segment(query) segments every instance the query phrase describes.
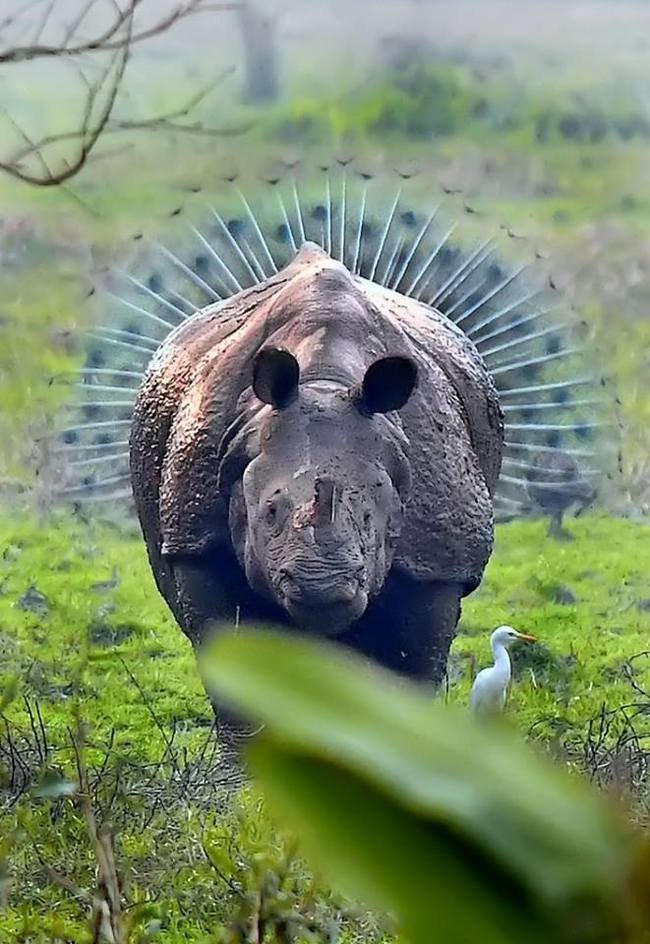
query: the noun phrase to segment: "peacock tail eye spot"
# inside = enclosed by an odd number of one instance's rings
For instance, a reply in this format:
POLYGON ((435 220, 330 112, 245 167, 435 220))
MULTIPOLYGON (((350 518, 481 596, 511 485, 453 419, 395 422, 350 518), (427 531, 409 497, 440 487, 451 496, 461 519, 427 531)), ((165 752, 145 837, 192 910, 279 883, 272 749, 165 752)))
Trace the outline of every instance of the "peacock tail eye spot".
POLYGON ((492 284, 502 281, 504 279, 505 275, 504 271, 502 267, 496 263, 491 263, 488 268, 488 278, 492 284))
POLYGON ((316 221, 323 222, 327 220, 327 211, 325 206, 321 204, 316 204, 318 205, 314 206, 310 214, 311 218, 316 221))
POLYGON ((64 443, 70 445, 74 444, 78 442, 79 436, 77 432, 73 430, 67 430, 62 437, 64 443))
POLYGON ((98 348, 94 348, 89 352, 86 363, 89 368, 102 368, 106 363, 105 352, 98 348))
POLYGON ((407 210, 402 213, 400 218, 403 225, 407 227, 412 227, 416 226, 417 218, 415 214, 412 210, 407 210))
POLYGON ((553 398, 553 402, 559 405, 565 404, 567 401, 568 403, 569 395, 566 390, 557 390, 553 398))
POLYGON ((194 270, 199 274, 205 274, 209 271, 210 265, 209 259, 204 255, 199 255, 194 258, 194 270))
POLYGON ((241 219, 233 218, 227 222, 227 228, 230 234, 235 238, 243 235, 244 231, 244 223, 241 219))
POLYGON ((446 267, 454 263, 459 254, 459 251, 449 246, 443 246, 438 255, 441 267, 446 267))
POLYGON ((553 334, 548 340, 546 346, 546 354, 550 355, 555 354, 559 352, 561 348, 561 340, 559 336, 553 334))
POLYGON ((284 222, 283 224, 278 225, 275 232, 275 236, 278 241, 284 244, 288 244, 290 241, 290 235, 288 226, 284 222))
POLYGON ((529 329, 528 325, 519 323, 519 324, 515 321, 512 325, 509 330, 513 332, 516 335, 525 335, 529 329))
POLYGON ((158 293, 162 290, 163 284, 163 280, 160 274, 156 273, 152 273, 148 278, 146 283, 148 288, 152 291, 158 293))
POLYGON ((580 440, 584 441, 589 440, 593 438, 593 430, 586 424, 583 425, 579 425, 576 429, 576 435, 580 440))
POLYGON ((551 448, 555 448, 559 447, 560 443, 560 434, 556 431, 552 431, 546 434, 546 444, 551 448))

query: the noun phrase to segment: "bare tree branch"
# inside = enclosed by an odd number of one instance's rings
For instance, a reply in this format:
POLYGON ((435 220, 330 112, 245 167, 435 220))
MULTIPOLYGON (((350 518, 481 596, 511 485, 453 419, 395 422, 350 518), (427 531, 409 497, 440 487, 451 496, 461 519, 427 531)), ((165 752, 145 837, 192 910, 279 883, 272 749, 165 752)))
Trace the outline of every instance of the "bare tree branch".
POLYGON ((88 0, 85 6, 83 6, 78 15, 68 27, 63 40, 62 45, 67 51, 69 44, 76 34, 79 28, 91 10, 96 4, 98 0, 88 0))
POLYGON ((37 28, 32 41, 34 43, 38 43, 46 27, 56 3, 58 0, 50 0, 46 7, 43 15, 37 25, 37 28))
POLYGON ((33 10, 40 4, 44 6, 37 16, 31 44, 0 47, 0 65, 11 65, 39 59, 59 59, 74 66, 80 83, 85 90, 81 113, 75 127, 33 138, 11 116, 7 116, 23 143, 7 156, 0 155, 0 171, 24 183, 44 187, 59 186, 74 177, 85 165, 103 135, 132 131, 151 131, 208 136, 241 134, 249 126, 226 128, 207 126, 200 121, 188 122, 183 120, 234 70, 230 67, 175 108, 144 119, 128 119, 115 116, 115 108, 134 44, 165 33, 187 16, 240 9, 241 3, 207 3, 203 0, 179 0, 172 9, 145 28, 135 29, 135 15, 144 5, 144 0, 127 0, 125 7, 119 0, 107 0, 112 12, 111 22, 92 37, 83 41, 78 38, 79 29, 100 0, 85 0, 57 43, 45 44, 40 40, 51 21, 58 0, 35 0, 20 11, 0 21, 0 36, 21 19, 26 10, 33 10), (101 52, 109 56, 108 65, 91 82, 83 64, 85 55, 101 52), (74 143, 74 153, 58 160, 55 168, 48 157, 57 144, 74 143))
MULTIPOLYGON (((124 9, 117 8, 116 18, 107 29, 93 38, 73 46, 57 44, 39 44, 35 42, 22 46, 17 46, 0 51, 0 65, 8 63, 45 58, 56 58, 64 54, 71 56, 94 52, 101 52, 118 48, 125 44, 126 39, 120 36, 120 31, 127 22, 131 21, 144 0, 129 0, 128 6, 124 9)), ((178 22, 186 17, 203 13, 241 10, 242 2, 205 4, 202 0, 185 0, 176 8, 149 27, 138 32, 134 32, 128 41, 132 45, 164 33, 178 22)), ((76 31, 76 25, 74 30, 68 30, 68 43, 76 31)), ((87 9, 79 20, 79 25, 87 13, 87 9)))
MULTIPOLYGON (((52 44, 45 44, 31 43, 26 45, 10 47, 0 52, 0 65, 10 63, 22 62, 42 58, 57 58, 63 55, 78 55, 83 53, 103 51, 107 49, 107 44, 112 42, 119 36, 122 29, 128 22, 132 22, 137 9, 144 0, 129 0, 127 7, 123 10, 116 6, 115 18, 107 29, 91 39, 72 47, 60 43, 52 44)), ((126 38, 122 37, 119 45, 124 45, 126 38)))
POLYGON ((43 146, 30 141, 28 147, 28 153, 35 153, 44 167, 45 172, 40 174, 23 170, 20 164, 14 161, 7 164, 0 163, 0 168, 23 182, 46 187, 59 185, 78 173, 106 127, 115 104, 116 97, 122 81, 130 53, 130 47, 127 43, 119 49, 98 82, 89 86, 80 130, 78 135, 79 147, 71 162, 66 161, 63 168, 55 172, 51 171, 43 157, 43 146), (93 123, 93 113, 101 92, 110 78, 110 82, 105 101, 101 107, 97 118, 93 123))
MULTIPOLYGON (((202 101, 214 91, 215 87, 234 70, 230 67, 222 72, 215 80, 193 95, 179 107, 164 113, 140 120, 116 119, 107 120, 100 131, 103 136, 123 132, 143 130, 151 131, 176 132, 197 136, 234 136, 249 130, 250 124, 219 128, 204 126, 200 121, 188 125, 177 120, 185 117, 202 101)), ((25 175, 20 169, 21 162, 33 155, 43 164, 43 152, 52 145, 69 141, 82 141, 82 147, 88 132, 88 111, 97 94, 97 88, 88 85, 88 98, 82 126, 73 130, 45 136, 37 141, 31 141, 10 117, 12 123, 26 144, 13 154, 6 163, 8 168, 0 161, 0 168, 22 180, 36 184, 36 177, 41 175, 25 175), (18 168, 17 174, 13 169, 18 168)), ((81 168, 74 163, 65 172, 72 170, 74 174, 81 168)), ((52 184, 64 182, 67 176, 56 180, 52 180, 52 184)), ((48 168, 47 173, 52 178, 52 173, 48 168)), ((89 150, 85 157, 86 163, 89 156, 89 150)), ((96 155, 97 159, 108 155, 96 155)), ((88 82, 84 75, 83 81, 88 82)))

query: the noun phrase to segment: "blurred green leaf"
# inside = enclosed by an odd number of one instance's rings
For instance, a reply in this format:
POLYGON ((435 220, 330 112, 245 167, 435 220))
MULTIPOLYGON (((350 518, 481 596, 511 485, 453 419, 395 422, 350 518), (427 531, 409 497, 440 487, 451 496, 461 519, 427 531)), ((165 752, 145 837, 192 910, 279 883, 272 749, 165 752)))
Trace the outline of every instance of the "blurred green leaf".
POLYGON ((248 632, 221 636, 207 656, 203 669, 208 684, 224 699, 268 726, 251 759, 277 810, 294 825, 326 868, 348 889, 380 907, 394 910, 412 942, 431 942, 434 927, 444 942, 558 941, 587 942, 625 940, 647 886, 631 888, 638 842, 615 812, 585 784, 555 768, 503 730, 475 723, 468 713, 449 710, 425 694, 335 648, 270 632, 248 632))
POLYGON ((274 808, 297 828, 312 856, 321 863, 343 888, 385 912, 394 912, 413 944, 478 940, 483 944, 500 944, 513 940, 547 943, 549 927, 535 927, 517 904, 493 895, 490 886, 475 875, 475 863, 458 858, 453 841, 424 827, 422 821, 342 768, 278 749, 277 745, 267 742, 253 751, 255 765, 262 775, 264 786, 274 808))

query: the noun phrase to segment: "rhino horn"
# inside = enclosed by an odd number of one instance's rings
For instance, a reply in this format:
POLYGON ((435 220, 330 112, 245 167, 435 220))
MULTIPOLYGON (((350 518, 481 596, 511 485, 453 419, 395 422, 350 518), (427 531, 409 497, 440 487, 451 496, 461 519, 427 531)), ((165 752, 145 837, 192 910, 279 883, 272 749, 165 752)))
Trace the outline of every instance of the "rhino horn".
POLYGON ((316 526, 323 525, 329 525, 333 523, 336 515, 337 495, 336 484, 333 479, 323 476, 318 476, 315 481, 314 504, 314 522, 316 526))
POLYGON ((296 509, 293 518, 293 527, 297 530, 312 528, 326 527, 332 524, 335 520, 337 500, 337 492, 336 485, 333 479, 323 476, 318 476, 315 481, 313 498, 296 509))

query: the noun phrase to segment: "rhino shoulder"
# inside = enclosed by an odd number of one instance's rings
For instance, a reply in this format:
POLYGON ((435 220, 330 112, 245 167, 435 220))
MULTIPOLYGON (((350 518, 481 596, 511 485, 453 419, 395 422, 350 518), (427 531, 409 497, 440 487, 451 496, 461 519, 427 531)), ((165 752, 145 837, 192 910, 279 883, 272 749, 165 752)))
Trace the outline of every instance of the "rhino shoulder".
POLYGON ((476 348, 462 332, 440 313, 389 291, 371 286, 368 292, 394 342, 417 358, 419 378, 417 390, 399 415, 409 445, 407 449, 412 472, 412 491, 405 505, 402 531, 394 565, 418 580, 448 580, 474 587, 481 577, 492 550, 493 538, 492 496, 499 476, 503 444, 503 419, 495 385, 476 348))
MULTIPOLYGON (((469 337, 445 315, 421 303, 371 283, 366 283, 365 287, 374 305, 379 308, 388 324, 402 334, 419 357, 425 371, 438 368, 457 395, 470 439, 486 481, 489 492, 493 493, 500 473, 504 433, 504 419, 496 386, 490 373, 478 350, 469 337)), ((434 401, 440 389, 440 383, 420 384, 420 397, 434 401)))

